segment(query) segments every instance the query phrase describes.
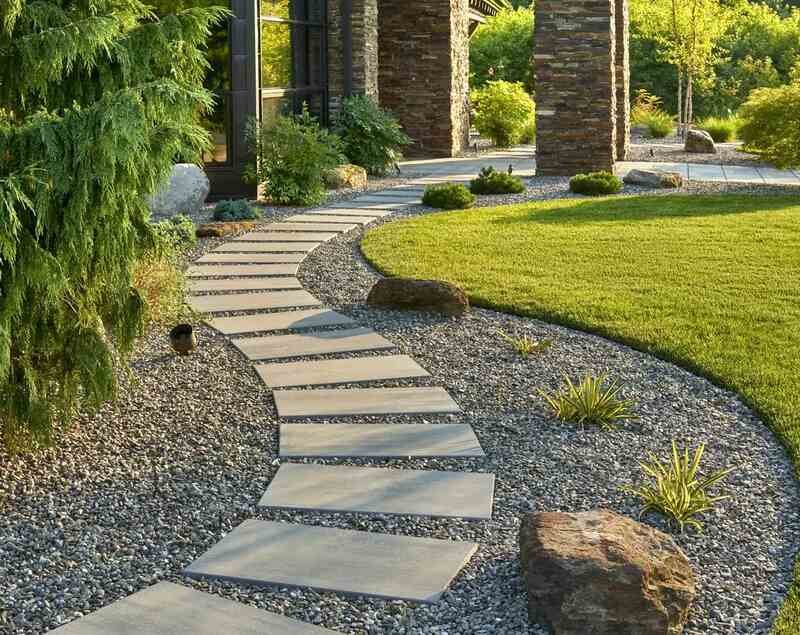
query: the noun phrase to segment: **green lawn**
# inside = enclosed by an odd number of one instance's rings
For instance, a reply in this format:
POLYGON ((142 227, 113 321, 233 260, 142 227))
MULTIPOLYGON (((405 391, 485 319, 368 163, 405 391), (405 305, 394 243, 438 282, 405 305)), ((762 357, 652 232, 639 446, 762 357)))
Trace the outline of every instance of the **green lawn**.
MULTIPOLYGON (((446 279, 463 286, 474 304, 543 319, 602 334, 675 362, 738 392, 765 420, 786 445, 796 465, 800 468, 800 197, 694 196, 670 196, 568 200, 434 214, 383 226, 367 234, 361 246, 366 258, 386 274, 446 279)), ((774 630, 781 635, 800 632, 800 589, 796 583, 774 630)))

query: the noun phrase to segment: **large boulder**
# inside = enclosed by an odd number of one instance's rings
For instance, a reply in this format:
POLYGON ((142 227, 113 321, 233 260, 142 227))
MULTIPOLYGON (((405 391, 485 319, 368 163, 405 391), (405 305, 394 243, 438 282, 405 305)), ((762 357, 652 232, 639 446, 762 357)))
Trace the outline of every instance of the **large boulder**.
POLYGON ((336 167, 325 175, 325 181, 327 185, 333 189, 365 189, 367 186, 367 171, 362 167, 351 164, 344 164, 336 167))
POLYGON ((717 152, 715 144, 712 137, 708 132, 701 130, 688 130, 685 142, 685 151, 689 153, 696 153, 713 154, 717 152))
POLYGON ((577 513, 544 512, 528 514, 523 520, 519 536, 522 565, 526 581, 531 619, 549 625, 556 635, 678 635, 682 632, 695 591, 695 580, 689 562, 670 536, 658 530, 607 510, 577 513))
POLYGON ((368 295, 367 302, 372 305, 397 309, 438 312, 448 315, 462 315, 469 310, 469 303, 466 295, 460 288, 453 284, 444 281, 403 278, 382 278, 373 286, 368 295))
POLYGON ((150 199, 149 203, 153 216, 160 218, 166 218, 181 214, 193 214, 198 212, 202 207, 210 191, 210 183, 203 169, 196 165, 192 164, 181 163, 174 166, 168 183, 150 199))
POLYGON ((656 188, 677 188, 682 186, 683 182, 683 178, 681 174, 676 172, 668 172, 633 169, 622 179, 626 184, 656 188))

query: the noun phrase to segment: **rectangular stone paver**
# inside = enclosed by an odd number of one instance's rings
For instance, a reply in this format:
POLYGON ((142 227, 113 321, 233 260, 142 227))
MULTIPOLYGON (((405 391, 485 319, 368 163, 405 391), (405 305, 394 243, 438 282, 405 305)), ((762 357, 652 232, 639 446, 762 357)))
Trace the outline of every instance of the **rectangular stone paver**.
POLYGON ((368 328, 361 327, 352 329, 316 332, 304 334, 235 339, 232 343, 250 359, 273 359, 369 350, 381 350, 394 348, 394 344, 368 328))
POLYGON ((325 232, 339 233, 348 231, 357 227, 352 220, 347 224, 326 222, 322 219, 313 219, 312 217, 313 222, 290 222, 290 218, 284 222, 274 223, 263 227, 263 232, 276 232, 280 236, 284 236, 288 233, 325 232))
POLYGON ((332 204, 329 209, 335 210, 337 214, 339 209, 351 209, 360 210, 371 213, 375 210, 383 210, 387 211, 398 210, 411 205, 410 203, 404 202, 391 203, 387 202, 379 203, 360 203, 356 201, 345 202, 332 204))
POLYGON ((194 294, 207 292, 228 291, 273 290, 302 289, 300 281, 294 277, 256 277, 252 278, 232 278, 228 279, 194 280, 187 281, 187 288, 189 292, 194 294))
POLYGON ((800 185, 800 178, 791 170, 785 170, 764 166, 759 166, 758 171, 764 179, 767 184, 779 184, 800 185))
POLYGON ((457 413, 461 410, 444 389, 437 387, 425 387, 421 388, 380 388, 346 389, 290 390, 276 390, 273 394, 279 416, 289 418, 309 418, 366 415, 457 413))
POLYGON ((243 316, 214 318, 207 321, 210 326, 227 335, 258 332, 302 329, 344 325, 350 325, 354 323, 351 319, 344 315, 328 309, 310 309, 312 310, 284 311, 243 316))
POLYGON ((262 264, 244 265, 222 264, 207 266, 190 266, 187 270, 186 276, 190 278, 207 277, 248 276, 260 276, 264 277, 273 276, 293 276, 297 274, 298 268, 298 264, 280 264, 262 264))
POLYGON ((332 231, 319 232, 309 227, 308 231, 271 230, 267 231, 254 232, 232 239, 239 243, 278 243, 283 242, 290 243, 313 242, 319 242, 323 243, 331 239, 336 237, 336 233, 332 231))
POLYGON ((337 384, 429 376, 429 373, 408 356, 403 355, 326 360, 317 360, 285 363, 263 364, 259 365, 255 368, 266 385, 271 388, 312 385, 337 384))
POLYGON ((298 224, 316 224, 321 223, 343 227, 342 231, 348 231, 356 226, 356 224, 366 224, 373 221, 378 217, 374 215, 354 216, 344 215, 337 215, 333 213, 326 215, 316 213, 312 214, 300 214, 287 218, 288 221, 294 221, 298 224))
POLYGON ((319 242, 292 241, 270 242, 242 242, 237 241, 223 244, 214 249, 215 252, 248 252, 263 253, 274 252, 278 253, 283 252, 309 252, 319 246, 319 242))
POLYGON ((696 181, 723 182, 726 180, 725 173, 720 165, 706 164, 688 164, 688 179, 696 181))
POLYGON ((280 429, 280 454, 281 458, 320 457, 362 457, 385 458, 420 457, 482 457, 484 453, 471 426, 464 424, 281 424, 280 429))
POLYGON ((282 465, 260 501, 258 506, 291 509, 314 510, 329 512, 412 515, 438 517, 454 517, 477 520, 489 520, 492 514, 494 479, 492 474, 419 470, 286 463, 282 465))
MULTIPOLYGON (((343 208, 329 208, 331 209, 310 210, 304 213, 310 215, 329 215, 334 214, 337 216, 346 216, 363 217, 367 216, 372 217, 383 217, 392 214, 392 211, 388 210, 383 210, 373 209, 367 210, 363 209, 343 208)), ((352 222, 356 222, 355 218, 352 222)))
POLYGON ((196 311, 203 313, 284 308, 289 307, 318 306, 321 302, 305 290, 280 291, 257 293, 225 294, 197 296, 192 296, 187 299, 188 304, 196 311))
POLYGON ((59 635, 256 635, 260 634, 279 635, 334 635, 332 631, 274 614, 260 609, 204 592, 168 582, 160 582, 55 630, 49 632, 59 635))
POLYGON ((307 253, 210 253, 206 254, 194 262, 204 264, 268 264, 301 263, 305 258, 307 253))
POLYGON ((406 196, 402 194, 383 193, 379 195, 374 195, 362 196, 352 201, 358 204, 370 203, 402 202, 417 201, 421 200, 419 196, 406 196))
POLYGON ((477 544, 429 538, 420 538, 250 519, 243 522, 216 545, 185 569, 184 574, 194 578, 216 578, 245 584, 308 587, 319 590, 429 603, 435 602, 477 548, 477 544))
MULTIPOLYGON (((752 167, 744 166, 729 166, 727 165, 723 167, 726 179, 730 182, 764 183, 764 180, 758 170, 752 167)), ((694 172, 696 166, 692 165, 690 168, 690 172, 694 172)))

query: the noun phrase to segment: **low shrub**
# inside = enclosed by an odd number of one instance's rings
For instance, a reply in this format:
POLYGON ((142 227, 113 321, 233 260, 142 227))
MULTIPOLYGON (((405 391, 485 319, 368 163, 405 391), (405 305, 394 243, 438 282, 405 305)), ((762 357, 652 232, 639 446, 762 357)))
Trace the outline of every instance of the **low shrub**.
POLYGON ((162 249, 158 249, 145 253, 136 263, 133 270, 133 286, 139 293, 145 304, 145 318, 146 324, 166 325, 179 321, 185 314, 187 310, 184 304, 185 286, 185 279, 180 267, 173 253, 162 249))
POLYGON ((570 179, 570 190, 575 193, 593 196, 608 195, 619 192, 622 188, 623 184, 621 180, 610 172, 601 171, 585 174, 580 174, 576 175, 570 179))
POLYGON ((665 517, 669 523, 677 525, 682 533, 686 524, 702 532, 702 523, 695 517, 712 509, 715 503, 729 497, 725 496, 712 497, 707 493, 710 488, 724 479, 734 468, 730 468, 717 470, 705 477, 699 476, 699 467, 705 447, 702 443, 695 451, 691 459, 688 447, 680 454, 673 440, 671 456, 669 462, 662 462, 653 453, 649 453, 649 461, 640 463, 641 468, 645 475, 653 479, 653 483, 636 488, 625 488, 625 490, 639 498, 644 503, 640 513, 655 512, 665 517))
POLYGON ((217 203, 213 211, 213 220, 221 222, 232 222, 246 220, 254 220, 261 216, 261 212, 251 205, 247 199, 240 199, 238 200, 224 200, 217 203))
POLYGON ((631 123, 645 126, 648 130, 649 136, 653 138, 662 138, 667 136, 674 130, 674 124, 673 119, 668 113, 663 110, 661 99, 644 89, 639 89, 634 99, 631 111, 631 123))
POLYGON ((619 421, 636 418, 631 411, 633 404, 630 400, 616 398, 623 387, 614 380, 606 386, 606 375, 595 377, 587 374, 576 386, 569 377, 565 377, 566 386, 563 391, 552 394, 541 392, 541 394, 559 420, 576 423, 582 426, 586 424, 596 425, 605 430, 613 430, 619 421))
POLYGON ((502 331, 499 331, 500 336, 519 354, 524 357, 528 357, 535 354, 541 353, 550 348, 552 344, 552 340, 547 338, 543 339, 535 339, 529 335, 525 334, 519 336, 515 335, 510 335, 502 331))
POLYGON ((737 136, 739 123, 737 117, 709 117, 697 123, 697 128, 707 131, 715 142, 729 142, 735 140, 737 136))
POLYGON ((396 118, 388 111, 383 109, 366 95, 357 95, 343 100, 340 112, 334 126, 336 133, 341 137, 344 153, 353 164, 363 167, 371 175, 383 175, 398 163, 402 156, 401 152, 403 147, 410 144, 411 140, 405 133, 396 118))
POLYGON ((187 215, 179 214, 174 217, 153 224, 153 228, 155 232, 157 241, 170 249, 181 250, 196 244, 196 232, 194 223, 187 215))
POLYGON ((470 182, 470 190, 473 194, 480 195, 519 193, 526 191, 521 179, 506 172, 496 171, 492 166, 482 169, 478 178, 474 179, 470 182))
POLYGON ((746 151, 754 153, 781 168, 791 168, 800 166, 800 96, 800 76, 790 84, 776 88, 763 88, 754 90, 739 111, 740 124, 738 132, 746 151))
POLYGON ((246 134, 256 162, 246 169, 245 176, 249 181, 261 185, 266 196, 274 203, 292 205, 312 205, 321 202, 325 196, 324 176, 343 161, 342 144, 338 136, 323 127, 304 109, 300 115, 282 116, 266 119, 260 124, 252 122, 246 134))
POLYGON ((490 139, 499 147, 506 147, 519 143, 527 128, 529 132, 531 119, 535 116, 535 105, 521 83, 502 81, 489 81, 485 87, 472 91, 470 97, 474 110, 473 124, 481 135, 490 139))
POLYGON ((476 201, 475 197, 465 186, 460 184, 444 183, 445 184, 430 185, 426 188, 422 198, 423 204, 432 207, 442 209, 462 209, 470 207, 476 201))

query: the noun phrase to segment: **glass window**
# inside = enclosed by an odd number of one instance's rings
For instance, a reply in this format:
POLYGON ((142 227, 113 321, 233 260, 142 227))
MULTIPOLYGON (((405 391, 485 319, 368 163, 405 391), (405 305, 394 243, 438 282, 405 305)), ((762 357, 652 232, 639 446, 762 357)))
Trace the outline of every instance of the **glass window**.
POLYGON ((281 109, 299 111, 304 103, 324 122, 326 116, 325 23, 325 0, 260 0, 260 83, 262 102, 262 117, 274 116, 276 110, 274 104, 276 99, 280 99, 281 109))

